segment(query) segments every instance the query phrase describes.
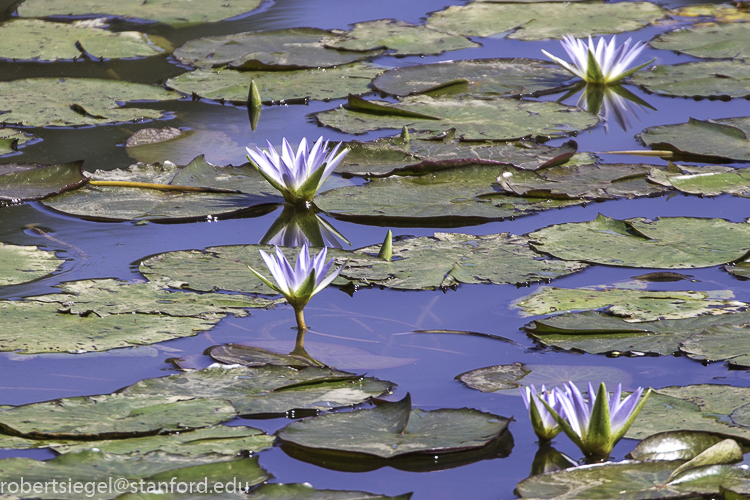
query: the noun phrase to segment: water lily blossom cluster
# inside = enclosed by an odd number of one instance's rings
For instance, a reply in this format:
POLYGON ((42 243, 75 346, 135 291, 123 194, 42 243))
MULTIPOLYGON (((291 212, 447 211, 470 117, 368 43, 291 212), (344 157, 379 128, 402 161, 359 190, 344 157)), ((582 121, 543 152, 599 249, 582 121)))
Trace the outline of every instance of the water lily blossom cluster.
POLYGON ((274 257, 259 249, 262 258, 276 283, 272 282, 250 267, 248 267, 261 281, 275 291, 283 295, 294 309, 299 329, 303 330, 307 329, 304 319, 303 310, 311 298, 331 283, 340 274, 343 265, 328 274, 334 262, 333 258, 326 263, 327 249, 323 248, 317 255, 311 256, 307 244, 301 248, 294 268, 277 246, 274 257))
POLYGON ((612 37, 608 44, 602 36, 595 45, 590 35, 587 44, 582 40, 567 34, 560 43, 572 61, 572 64, 565 61, 542 50, 545 55, 570 72, 588 83, 595 84, 610 84, 621 80, 652 63, 655 59, 634 67, 629 67, 646 46, 643 42, 637 42, 631 47, 631 37, 618 47, 615 46, 616 36, 612 37))
POLYGON ((564 411, 561 404, 561 401, 556 391, 547 391, 543 384, 541 388, 541 393, 537 393, 537 391, 533 384, 521 388, 521 393, 524 403, 529 414, 534 431, 541 441, 549 441, 562 431, 562 429, 547 408, 540 400, 541 398, 560 415, 564 415, 564 411))
POLYGON ((338 152, 341 143, 337 144, 329 153, 328 148, 328 141, 324 142, 321 136, 308 151, 307 139, 302 139, 296 152, 284 137, 280 155, 269 142, 267 151, 256 147, 256 152, 247 147, 248 159, 257 169, 260 173, 273 187, 281 192, 286 202, 295 205, 302 205, 310 201, 327 178, 348 152, 348 148, 338 152))
POLYGON ((554 389, 562 407, 562 413, 558 411, 542 399, 541 401, 564 432, 588 457, 603 458, 608 457, 616 443, 625 435, 650 395, 649 388, 641 398, 644 390, 640 387, 622 400, 620 383, 615 392, 610 396, 604 383, 600 384, 598 392, 594 392, 592 385, 588 384, 588 400, 584 398, 580 391, 571 381, 562 389, 558 388, 554 389))

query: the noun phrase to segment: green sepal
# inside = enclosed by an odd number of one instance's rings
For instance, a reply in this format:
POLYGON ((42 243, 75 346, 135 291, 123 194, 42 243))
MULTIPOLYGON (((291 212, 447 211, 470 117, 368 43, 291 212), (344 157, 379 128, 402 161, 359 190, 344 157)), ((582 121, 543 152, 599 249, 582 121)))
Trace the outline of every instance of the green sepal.
POLYGON ((289 300, 285 293, 275 284, 271 282, 263 276, 248 265, 248 269, 265 284, 269 287, 276 292, 285 296, 289 300))
POLYGON ((616 77, 616 80, 612 80, 612 82, 621 80, 630 76, 641 69, 642 69, 652 63, 657 59, 655 58, 643 64, 633 68, 627 70, 616 77))
POLYGON ((600 67, 598 62, 592 50, 590 48, 588 51, 588 56, 586 80, 588 83, 601 84, 606 83, 600 67))
POLYGON ((290 303, 296 308, 299 307, 304 307, 308 303, 314 292, 316 281, 316 273, 314 268, 309 275, 295 293, 294 298, 290 303))
POLYGON ((540 440, 545 441, 550 441, 562 431, 561 427, 559 425, 553 429, 549 429, 545 427, 534 398, 530 396, 529 399, 529 411, 531 423, 535 433, 540 440))
MULTIPOLYGON (((610 418, 609 410, 608 393, 603 381, 599 387, 594 404, 585 441, 586 449, 583 450, 587 456, 608 457, 612 450, 613 444, 611 437, 610 418)), ((589 393, 589 400, 593 395, 589 393)))
POLYGON ((640 400, 628 419, 623 425, 622 427, 613 438, 613 445, 617 443, 627 432, 635 420, 639 413, 642 409, 651 393, 651 388, 648 388, 646 392, 642 395, 640 400))
POLYGON ((314 171, 300 187, 295 194, 297 204, 301 204, 313 199, 318 189, 321 182, 322 176, 325 170, 326 163, 324 163, 314 171))

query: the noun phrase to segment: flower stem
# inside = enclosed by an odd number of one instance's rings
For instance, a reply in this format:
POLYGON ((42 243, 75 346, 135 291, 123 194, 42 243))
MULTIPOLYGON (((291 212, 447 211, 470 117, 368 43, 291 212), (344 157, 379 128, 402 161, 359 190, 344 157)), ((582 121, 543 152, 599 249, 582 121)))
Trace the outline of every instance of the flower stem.
POLYGON ((302 332, 306 331, 307 327, 304 318, 304 307, 295 307, 295 316, 297 323, 298 329, 302 332))

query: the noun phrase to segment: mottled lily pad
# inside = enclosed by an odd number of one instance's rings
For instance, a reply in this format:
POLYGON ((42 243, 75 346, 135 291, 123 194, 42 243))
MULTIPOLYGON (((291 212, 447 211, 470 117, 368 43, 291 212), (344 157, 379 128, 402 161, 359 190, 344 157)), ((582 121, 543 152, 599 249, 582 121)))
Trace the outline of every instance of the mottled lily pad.
POLYGON ((557 137, 593 127, 599 120, 596 116, 580 109, 551 102, 523 101, 508 99, 450 99, 446 97, 438 99, 419 95, 407 97, 395 104, 374 102, 351 97, 347 105, 328 111, 320 112, 315 115, 321 124, 346 133, 357 134, 383 129, 400 129, 405 126, 419 132, 439 134, 455 128, 456 137, 464 140, 479 141, 484 140, 505 141, 534 136, 557 137))
POLYGON ((361 51, 369 51, 384 48, 389 50, 388 54, 401 56, 412 55, 437 55, 447 51, 457 50, 481 46, 465 37, 448 34, 433 30, 426 27, 395 20, 377 20, 354 24, 353 29, 327 42, 326 46, 340 50, 361 51))
POLYGON ((375 57, 383 53, 383 49, 361 52, 328 48, 323 44, 331 42, 331 37, 341 33, 312 28, 293 28, 289 29, 244 33, 191 40, 174 51, 174 55, 181 63, 201 68, 219 67, 227 65, 231 68, 243 70, 281 70, 334 67, 375 57))
POLYGON ((731 194, 741 196, 750 196, 750 175, 743 170, 720 166, 706 166, 696 167, 670 164, 669 170, 654 169, 649 174, 649 181, 666 186, 673 187, 684 193, 703 196, 717 196, 723 194, 731 194))
POLYGON ((736 98, 750 96, 750 70, 745 62, 739 61, 699 61, 673 65, 658 65, 651 71, 639 71, 633 77, 633 82, 656 94, 670 96, 697 97, 727 97, 736 98))
POLYGON ((93 125, 144 119, 158 119, 164 114, 161 110, 133 107, 121 107, 118 103, 126 101, 152 101, 173 100, 179 98, 179 94, 156 86, 112 80, 77 78, 31 78, 0 82, 0 110, 4 111, 0 116, 0 123, 38 127, 49 126, 64 126, 93 125))
POLYGON ((462 451, 485 446, 497 438, 506 430, 509 419, 471 409, 446 409, 427 411, 411 408, 411 399, 408 394, 402 401, 382 403, 374 409, 363 409, 345 413, 333 413, 289 424, 278 433, 278 437, 284 442, 311 449, 369 455, 385 458, 414 453, 426 453, 433 454, 462 451))
POLYGON ((608 3, 574 3, 570 5, 559 3, 537 3, 531 8, 527 5, 518 3, 506 4, 476 2, 463 6, 451 6, 444 10, 432 13, 428 19, 427 27, 459 35, 487 37, 516 29, 508 38, 527 40, 540 40, 550 38, 559 38, 567 34, 577 37, 600 34, 615 34, 639 29, 663 17, 665 12, 655 4, 646 2, 608 3))
POLYGON ((82 161, 63 164, 47 165, 8 163, 0 165, 0 200, 17 202, 22 201, 38 200, 73 189, 79 188, 88 182, 88 178, 82 172, 82 161))
POLYGON ((721 23, 746 22, 750 21, 750 13, 747 12, 742 4, 690 4, 672 9, 673 14, 682 17, 701 17, 710 18, 710 20, 721 23))
POLYGON ((683 319, 706 315, 730 314, 745 309, 749 304, 728 299, 734 296, 730 290, 699 291, 656 291, 615 288, 597 290, 593 289, 566 289, 551 287, 545 287, 533 294, 519 300, 514 305, 522 310, 521 315, 526 316, 549 314, 575 310, 598 309, 604 308, 605 312, 624 319, 627 323, 637 323, 668 319, 683 319))
POLYGON ((691 119, 686 123, 657 126, 644 129, 639 136, 644 143, 653 149, 674 151, 679 154, 688 156, 692 155, 720 159, 742 161, 750 161, 750 141, 747 134, 750 133, 750 116, 716 120, 704 120, 691 119))
POLYGON ((134 31, 114 32, 74 23, 70 24, 48 22, 37 20, 15 19, 0 25, 0 54, 2 58, 18 60, 52 61, 64 59, 74 59, 82 56, 82 52, 76 46, 80 46, 87 54, 101 59, 130 58, 155 55, 164 51, 152 43, 146 34, 134 31))
POLYGON ((216 21, 233 17, 249 12, 255 9, 261 4, 261 0, 233 0, 230 4, 223 0, 210 0, 198 2, 188 2, 169 0, 150 0, 145 4, 140 0, 125 0, 114 2, 107 0, 77 0, 69 1, 29 0, 21 4, 17 11, 20 17, 79 16, 96 14, 139 19, 159 22, 175 26, 216 21))
POLYGON ((622 220, 612 219, 601 214, 591 222, 559 224, 531 233, 532 246, 536 251, 544 252, 565 260, 575 260, 616 266, 650 268, 666 268, 670 269, 708 267, 739 260, 750 250, 750 223, 731 223, 721 219, 707 219, 676 217, 650 221, 644 218, 622 220))
POLYGON ((692 335, 681 344, 680 350, 695 360, 710 362, 715 361, 728 361, 729 366, 743 368, 750 367, 750 345, 748 341, 750 330, 747 325, 717 325, 692 335))
POLYGON ((53 209, 75 216, 91 220, 121 221, 126 220, 187 220, 205 219, 208 215, 217 216, 235 215, 256 207, 259 215, 266 212, 268 207, 255 206, 280 203, 284 201, 250 163, 236 167, 211 165, 201 155, 186 166, 178 166, 172 163, 158 164, 135 164, 124 170, 97 171, 92 175, 95 181, 113 181, 139 182, 224 189, 230 191, 225 193, 181 192, 167 191, 142 188, 95 186, 89 185, 84 188, 47 199, 44 204, 53 209))
POLYGON ((321 100, 344 98, 350 94, 363 94, 371 91, 370 81, 384 70, 367 63, 356 63, 330 68, 320 68, 285 71, 239 71, 227 69, 198 70, 182 74, 167 81, 166 85, 176 91, 209 99, 222 100, 243 104, 247 103, 250 83, 254 81, 264 102, 304 99, 321 100))
POLYGON ((0 128, 0 156, 3 155, 16 152, 18 147, 32 139, 30 135, 20 131, 8 128, 0 128))
POLYGON ((57 258, 54 252, 45 251, 33 246, 23 246, 0 243, 0 286, 12 285, 29 282, 47 276, 56 270, 64 261, 57 258))
POLYGON ((425 93, 436 94, 456 94, 476 96, 522 95, 563 86, 571 78, 569 73, 553 63, 534 59, 515 58, 517 59, 483 59, 448 61, 430 64, 401 67, 388 70, 373 81, 373 86, 382 92, 399 96, 425 93))
POLYGON ((648 43, 658 49, 671 50, 701 58, 744 59, 750 56, 750 35, 742 23, 728 23, 696 26, 660 35, 648 43))

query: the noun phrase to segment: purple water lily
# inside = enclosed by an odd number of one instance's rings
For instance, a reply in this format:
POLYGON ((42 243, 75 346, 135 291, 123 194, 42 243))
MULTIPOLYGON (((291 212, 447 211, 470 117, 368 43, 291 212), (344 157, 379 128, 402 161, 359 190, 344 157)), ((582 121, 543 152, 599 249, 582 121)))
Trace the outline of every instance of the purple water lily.
POLYGON ((552 439, 561 432, 561 428, 545 405, 539 400, 542 399, 553 409, 560 415, 564 414, 560 398, 555 391, 547 391, 544 385, 541 386, 541 392, 537 394, 537 391, 533 384, 521 388, 521 394, 526 408, 529 412, 530 419, 535 433, 542 441, 547 441, 552 439))

